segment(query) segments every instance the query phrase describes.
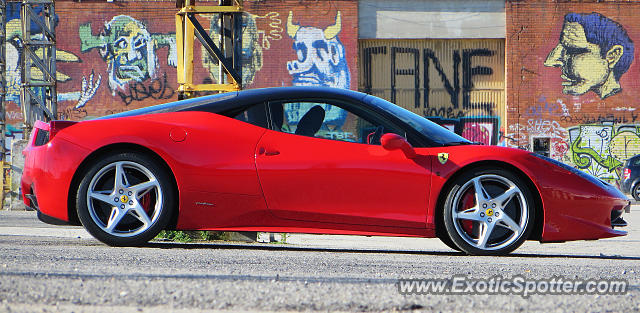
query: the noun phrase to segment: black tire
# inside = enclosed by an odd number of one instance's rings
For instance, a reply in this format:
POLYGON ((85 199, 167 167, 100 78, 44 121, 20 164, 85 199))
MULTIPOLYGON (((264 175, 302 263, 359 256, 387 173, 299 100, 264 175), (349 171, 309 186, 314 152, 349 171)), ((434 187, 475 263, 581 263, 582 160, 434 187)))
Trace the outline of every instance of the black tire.
POLYGON ((457 246, 455 244, 448 235, 446 233, 439 236, 438 237, 440 240, 442 242, 447 246, 452 249, 459 252, 462 252, 462 250, 457 246))
POLYGON ((636 182, 632 188, 631 190, 631 194, 633 198, 637 201, 640 201, 640 182, 636 182))
POLYGON ((503 169, 488 167, 481 167, 469 171, 457 177, 452 186, 448 191, 443 211, 445 228, 452 242, 463 251, 471 255, 505 255, 518 248, 528 238, 534 227, 536 209, 531 193, 526 184, 518 175, 503 169), (481 191, 479 195, 477 191, 478 187, 481 191))
POLYGON ((161 164, 153 158, 143 154, 130 152, 117 152, 102 158, 89 166, 79 186, 76 196, 76 203, 78 216, 85 229, 97 239, 111 246, 138 246, 144 244, 153 238, 168 225, 177 204, 174 187, 170 175, 161 164), (116 181, 116 173, 123 173, 120 180, 116 181))

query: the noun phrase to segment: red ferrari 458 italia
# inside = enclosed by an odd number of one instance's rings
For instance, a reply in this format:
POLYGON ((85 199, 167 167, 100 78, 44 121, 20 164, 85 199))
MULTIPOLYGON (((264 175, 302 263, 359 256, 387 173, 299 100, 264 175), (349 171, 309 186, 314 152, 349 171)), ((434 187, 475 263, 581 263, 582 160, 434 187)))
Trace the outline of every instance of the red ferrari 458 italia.
POLYGON ((475 255, 500 255, 510 253, 526 240, 549 242, 599 239, 627 234, 613 227, 626 225, 620 215, 629 208, 629 200, 613 186, 557 161, 524 150, 475 144, 424 118, 377 97, 353 91, 318 87, 282 87, 250 90, 213 95, 154 106, 81 122, 57 121, 36 123, 25 153, 26 158, 21 187, 25 204, 36 209, 41 220, 50 223, 82 225, 95 237, 108 245, 131 246, 144 244, 164 229, 191 230, 251 231, 427 237, 438 237, 451 248, 475 255))

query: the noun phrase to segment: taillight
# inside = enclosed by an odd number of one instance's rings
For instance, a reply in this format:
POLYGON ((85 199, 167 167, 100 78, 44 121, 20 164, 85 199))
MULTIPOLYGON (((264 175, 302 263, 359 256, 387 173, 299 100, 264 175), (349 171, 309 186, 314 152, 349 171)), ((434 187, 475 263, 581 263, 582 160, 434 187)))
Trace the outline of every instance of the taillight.
POLYGON ((630 178, 630 176, 631 172, 629 168, 624 168, 623 175, 624 179, 626 180, 630 178))
POLYGON ((52 140, 59 131, 72 125, 78 123, 74 121, 51 121, 49 124, 50 127, 49 132, 49 140, 52 140))

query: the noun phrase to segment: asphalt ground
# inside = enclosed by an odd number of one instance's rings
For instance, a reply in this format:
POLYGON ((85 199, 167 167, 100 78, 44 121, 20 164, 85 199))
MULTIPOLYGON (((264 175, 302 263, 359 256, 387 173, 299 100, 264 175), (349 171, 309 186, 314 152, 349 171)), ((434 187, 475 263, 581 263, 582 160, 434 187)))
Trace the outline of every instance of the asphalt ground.
POLYGON ((507 257, 473 257, 454 252, 436 239, 292 234, 284 244, 221 242, 191 243, 153 242, 142 248, 113 248, 100 243, 78 227, 50 226, 37 221, 34 212, 0 211, 0 312, 154 312, 251 311, 393 311, 498 312, 528 311, 541 312, 640 312, 640 206, 634 205, 630 214, 626 214, 628 236, 594 241, 581 241, 553 244, 527 243, 507 257), (625 279, 630 285, 625 295, 574 294, 522 296, 487 292, 478 296, 466 293, 450 294, 403 295, 398 292, 398 279, 450 279, 455 276, 473 279, 485 279, 496 275, 506 278, 520 276, 529 280, 559 277, 584 281, 591 279, 625 279))

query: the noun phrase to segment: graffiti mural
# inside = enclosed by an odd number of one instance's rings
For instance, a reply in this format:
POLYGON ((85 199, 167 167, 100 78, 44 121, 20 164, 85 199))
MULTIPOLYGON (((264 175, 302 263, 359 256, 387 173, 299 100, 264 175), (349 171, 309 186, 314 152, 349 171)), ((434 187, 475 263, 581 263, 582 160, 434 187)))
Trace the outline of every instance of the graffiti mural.
POLYGON ((529 119, 523 124, 518 123, 510 124, 507 133, 511 135, 507 137, 506 146, 528 150, 532 149, 532 142, 533 138, 550 138, 550 147, 549 156, 554 159, 566 162, 570 161, 567 157, 567 153, 569 149, 568 138, 568 133, 566 129, 560 126, 558 121, 546 119, 529 119))
MULTIPOLYGON (((293 23, 293 12, 289 11, 286 29, 289 36, 294 40, 293 47, 296 53, 297 59, 287 62, 287 69, 292 78, 292 85, 297 86, 320 86, 349 89, 350 84, 350 72, 346 60, 345 47, 339 40, 338 35, 342 29, 341 12, 337 12, 334 24, 322 29, 315 27, 302 26, 293 23)), ((332 126, 339 130, 344 123, 348 112, 334 106, 323 104, 323 108, 326 113, 324 127, 332 126)), ((301 116, 300 112, 307 112, 310 107, 304 107, 297 111, 289 107, 285 111, 296 114, 287 114, 286 118, 290 124, 297 124, 301 116)))
MULTIPOLYGON (((10 2, 7 5, 6 43, 6 74, 7 92, 5 100, 20 106, 20 92, 22 81, 22 73, 21 64, 23 59, 22 50, 22 32, 20 18, 20 3, 10 2)), ((92 72, 87 79, 84 75, 80 78, 83 82, 80 91, 58 92, 58 101, 75 101, 77 106, 83 106, 94 96, 97 89, 100 84, 100 77, 94 80, 94 73, 92 72)), ((72 63, 76 64, 82 62, 77 55, 58 46, 56 53, 56 63, 72 63)), ((59 83, 69 82, 72 78, 69 75, 57 70, 56 78, 59 83)), ((38 40, 42 35, 38 31, 40 28, 34 21, 31 26, 33 39, 38 40)), ((33 65, 31 71, 32 78, 36 80, 43 77, 43 74, 33 65)), ((15 114, 15 118, 8 116, 9 123, 19 123, 22 119, 22 112, 15 114)), ((37 14, 40 14, 42 7, 38 7, 33 11, 37 14)), ((58 19, 56 17, 56 29, 58 19)))
POLYGON ((564 23, 558 45, 550 51, 543 65, 550 67, 561 67, 563 93, 571 95, 583 95, 591 90, 603 99, 616 94, 623 90, 619 82, 621 77, 629 68, 634 59, 634 45, 623 26, 616 22, 598 13, 587 14, 569 13, 564 16, 564 23))
POLYGON ((640 96, 640 71, 638 67, 638 51, 634 45, 640 38, 640 28, 633 17, 640 13, 640 7, 619 3, 534 2, 525 0, 517 5, 507 1, 507 48, 509 52, 507 62, 507 100, 510 105, 507 112, 506 145, 532 150, 532 144, 538 139, 549 140, 549 156, 605 180, 616 182, 620 177, 620 171, 625 161, 636 154, 640 154, 640 114, 637 100, 640 96))
MULTIPOLYGON (((56 26, 57 44, 58 118, 81 120, 177 100, 177 54, 175 36, 175 4, 167 2, 148 3, 144 2, 63 2, 55 3, 60 22, 56 26)), ((353 89, 357 87, 357 76, 350 70, 356 68, 357 43, 357 1, 321 2, 306 0, 285 0, 276 2, 250 1, 245 3, 242 21, 243 33, 242 48, 243 80, 247 88, 255 88, 296 85, 298 81, 287 67, 290 62, 297 59, 296 40, 310 44, 309 49, 322 53, 329 66, 337 64, 341 71, 317 65, 324 84, 353 89), (312 37, 301 36, 310 29, 318 30, 323 35, 336 31, 332 38, 326 39, 327 48, 313 46, 312 37), (292 24, 299 27, 298 39, 288 36, 286 21, 291 12, 292 24)), ((23 121, 19 100, 21 80, 20 2, 8 2, 7 31, 7 122, 18 130, 23 121)), ((194 50, 193 82, 217 82, 218 65, 196 46, 194 50)), ((203 16, 201 23, 212 33, 219 33, 214 17, 203 16)), ((333 130, 339 131, 337 125, 330 125, 333 130)), ((35 77, 39 72, 33 71, 35 77)))
MULTIPOLYGON (((264 39, 264 31, 259 31, 256 22, 256 16, 243 11, 241 20, 242 22, 242 53, 241 57, 242 71, 242 83, 245 88, 250 87, 254 80, 257 72, 261 70, 263 63, 263 49, 264 41, 261 45, 259 36, 262 32, 264 39)), ((206 53, 204 47, 202 47, 203 59, 203 66, 208 69, 210 78, 217 83, 220 69, 217 58, 211 56, 206 53)), ((210 20, 210 35, 215 43, 220 42, 220 29, 219 14, 207 16, 210 20)), ((280 15, 276 12, 271 18, 276 18, 280 15)), ((265 38, 268 47, 269 40, 265 38)))
MULTIPOLYGON (((276 3, 260 1, 245 3, 245 10, 242 14, 242 76, 244 88, 257 88, 277 86, 307 85, 354 89, 357 83, 357 76, 350 72, 356 64, 357 26, 357 15, 344 16, 344 10, 351 12, 357 7, 357 2, 343 2, 283 1, 276 3), (347 37, 346 42, 341 39, 347 37)), ((207 83, 217 83, 219 75, 218 60, 209 56, 202 47, 199 51, 202 59, 201 65, 209 74, 200 81, 207 83)), ((219 18, 215 15, 204 16, 209 27, 208 31, 215 43, 220 40, 219 18)))
POLYGON ((457 122, 447 124, 459 134, 471 138, 475 141, 498 145, 498 130, 506 127, 500 124, 506 114, 504 82, 504 40, 428 39, 426 40, 362 40, 360 46, 360 87, 364 92, 384 98, 404 108, 438 122, 442 120, 463 120, 469 125, 465 127, 457 122))
POLYGON ((635 155, 640 153, 640 125, 621 125, 617 126, 609 125, 580 125, 569 129, 571 144, 571 148, 572 160, 576 167, 586 171, 595 176, 605 179, 616 181, 620 178, 620 171, 625 161, 635 155))
POLYGON ((297 56, 297 60, 287 62, 287 68, 293 79, 292 83, 296 86, 324 86, 336 88, 349 88, 350 84, 350 73, 346 60, 345 49, 338 36, 342 28, 341 14, 338 10, 335 21, 335 24, 323 29, 301 26, 293 23, 293 12, 289 12, 289 16, 287 22, 287 34, 294 40, 293 47, 297 56))
POLYGON ((91 23, 80 25, 79 32, 81 43, 81 52, 86 53, 96 48, 107 65, 107 71, 108 83, 113 95, 118 94, 127 105, 131 102, 124 99, 141 100, 159 94, 155 99, 170 99, 174 93, 165 93, 163 87, 154 88, 158 81, 158 61, 156 50, 165 46, 169 48, 167 63, 172 66, 177 66, 177 54, 175 38, 175 34, 151 34, 143 23, 127 15, 118 15, 106 23, 99 35, 95 36, 91 33, 91 23), (162 88, 162 92, 156 92, 162 88))
POLYGON ((452 118, 429 117, 430 120, 471 141, 481 143, 487 145, 497 145, 499 140, 499 133, 500 117, 469 116, 471 117, 452 118))

